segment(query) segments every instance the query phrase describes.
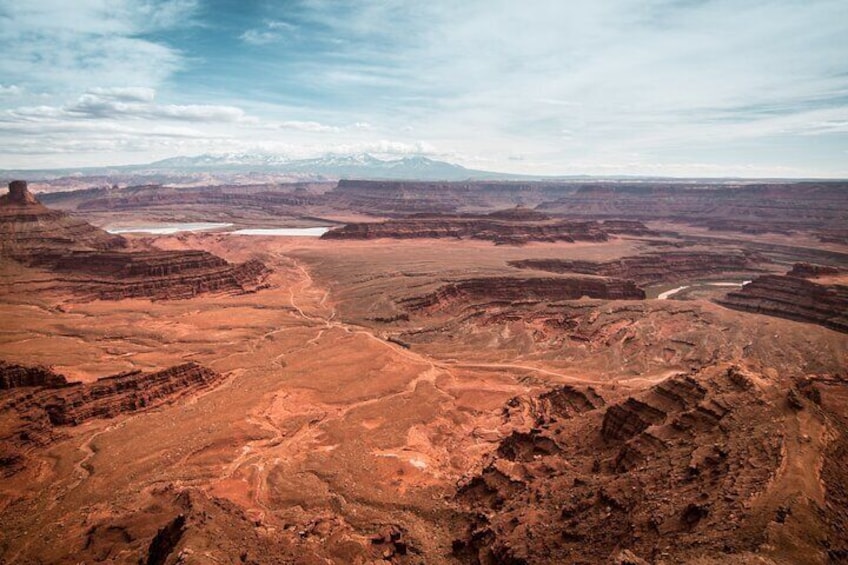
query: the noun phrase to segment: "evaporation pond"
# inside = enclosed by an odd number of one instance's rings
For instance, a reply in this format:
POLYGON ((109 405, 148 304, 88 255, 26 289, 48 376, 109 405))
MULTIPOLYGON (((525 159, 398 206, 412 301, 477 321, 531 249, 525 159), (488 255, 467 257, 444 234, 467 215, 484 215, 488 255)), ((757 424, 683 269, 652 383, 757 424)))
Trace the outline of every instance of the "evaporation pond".
POLYGON ((228 223, 218 223, 198 222, 196 223, 179 223, 150 225, 128 226, 111 226, 106 228, 106 231, 113 234, 134 233, 143 233, 165 235, 186 232, 204 231, 227 228, 234 224, 228 223))

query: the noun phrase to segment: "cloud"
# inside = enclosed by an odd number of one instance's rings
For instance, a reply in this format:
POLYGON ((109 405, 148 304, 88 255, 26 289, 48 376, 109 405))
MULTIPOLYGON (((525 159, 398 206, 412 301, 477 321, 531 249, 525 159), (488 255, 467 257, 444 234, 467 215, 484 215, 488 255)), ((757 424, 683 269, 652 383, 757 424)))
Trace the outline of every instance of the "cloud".
POLYGON ((328 147, 324 152, 335 154, 353 154, 366 153, 381 156, 436 155, 438 151, 431 143, 423 141, 411 142, 406 142, 387 140, 374 141, 346 144, 339 144, 328 147))
POLYGON ((179 105, 167 104, 163 105, 154 103, 155 90, 140 87, 92 88, 72 103, 59 107, 45 105, 32 107, 22 107, 11 109, 0 115, 0 121, 14 122, 20 121, 68 120, 81 119, 110 120, 144 120, 153 122, 166 121, 209 122, 231 123, 250 120, 243 110, 237 107, 221 105, 179 105))
POLYGON ((6 4, 0 11, 0 73, 7 87, 0 89, 0 125, 34 131, 37 122, 52 130, 77 128, 80 148, 88 137, 100 145, 98 130, 82 124, 123 127, 121 148, 157 148, 156 143, 128 141, 158 127, 187 128, 210 139, 209 143, 185 137, 178 148, 256 145, 258 138, 269 147, 403 151, 439 150, 462 159, 484 155, 493 168, 532 173, 577 172, 576 165, 608 172, 690 169, 699 175, 707 165, 753 171, 794 169, 809 174, 847 174, 843 153, 848 139, 848 45, 843 22, 848 21, 848 4, 843 0, 715 0, 710 2, 610 0, 586 3, 539 0, 527 5, 508 0, 428 1, 372 0, 350 3, 325 0, 255 3, 246 11, 222 4, 215 11, 192 0, 44 0, 6 4), (48 92, 42 99, 26 93, 48 92))
POLYGON ((265 21, 263 26, 259 28, 248 29, 242 33, 239 37, 243 42, 253 45, 265 45, 275 43, 283 39, 289 34, 297 30, 297 26, 284 21, 272 21, 265 21))
POLYGON ((146 87, 113 87, 109 88, 95 87, 87 90, 86 94, 92 95, 101 99, 110 99, 125 102, 153 102, 156 93, 155 89, 146 87))
POLYGON ((58 0, 44 0, 37 2, 5 2, 2 11, 3 24, 0 28, 0 48, 4 55, 0 60, 0 76, 8 77, 19 85, 26 84, 29 90, 66 93, 76 88, 99 84, 121 84, 129 79, 136 84, 155 86, 184 65, 183 54, 164 43, 147 38, 149 34, 166 32, 176 27, 192 25, 192 18, 198 7, 195 0, 77 0, 71 3, 58 0))
POLYGON ((22 93, 22 89, 18 86, 14 84, 7 86, 0 84, 0 96, 16 96, 22 93))
POLYGON ((282 129, 290 129, 315 133, 337 133, 341 131, 341 128, 327 125, 312 121, 286 121, 281 123, 278 127, 282 129))

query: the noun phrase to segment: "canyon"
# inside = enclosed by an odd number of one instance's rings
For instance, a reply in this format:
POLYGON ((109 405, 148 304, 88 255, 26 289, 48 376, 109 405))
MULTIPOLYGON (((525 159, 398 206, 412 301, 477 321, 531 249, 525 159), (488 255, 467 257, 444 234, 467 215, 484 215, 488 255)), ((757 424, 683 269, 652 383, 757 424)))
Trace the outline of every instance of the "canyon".
POLYGON ((848 556, 845 455, 848 451, 848 300, 848 249, 840 239, 848 213, 848 184, 827 182, 525 181, 432 182, 343 180, 339 182, 203 187, 117 187, 34 195, 18 182, 0 202, 0 563, 269 564, 360 563, 510 565, 558 563, 832 563, 848 556), (231 228, 171 234, 109 234, 103 227, 195 222, 232 222, 231 228), (241 236, 237 229, 336 226, 321 237, 241 236), (681 285, 689 288, 662 301, 654 298, 681 285))

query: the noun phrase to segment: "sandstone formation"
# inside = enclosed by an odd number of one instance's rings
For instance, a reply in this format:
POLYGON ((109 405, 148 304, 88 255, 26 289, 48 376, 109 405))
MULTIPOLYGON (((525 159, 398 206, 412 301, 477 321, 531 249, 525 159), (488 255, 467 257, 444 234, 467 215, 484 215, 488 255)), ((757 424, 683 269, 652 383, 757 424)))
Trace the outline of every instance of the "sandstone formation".
POLYGON ((820 278, 818 277, 836 275, 845 272, 841 269, 836 267, 830 266, 807 263, 795 263, 792 268, 787 274, 787 276, 809 279, 820 278))
POLYGON ((604 220, 602 223, 603 229, 610 234, 621 234, 639 236, 654 236, 659 235, 659 232, 649 229, 645 224, 640 221, 634 220, 604 220))
POLYGON ((156 185, 133 186, 117 189, 101 189, 82 195, 55 193, 46 197, 46 201, 60 203, 64 201, 76 200, 76 210, 91 212, 98 211, 116 211, 170 209, 177 206, 183 209, 187 207, 202 207, 257 208, 272 211, 278 211, 293 207, 301 207, 319 204, 323 201, 319 194, 307 191, 312 184, 293 183, 282 187, 275 185, 212 186, 175 188, 156 185))
POLYGON ((58 273, 67 273, 86 277, 78 279, 71 287, 71 292, 89 299, 116 300, 127 298, 176 299, 189 298, 202 293, 240 293, 252 291, 261 287, 269 272, 266 266, 256 259, 239 264, 231 264, 209 252, 201 251, 159 251, 117 252, 73 251, 58 253, 53 252, 40 254, 31 261, 31 265, 47 268, 58 273))
POLYGON ((152 373, 135 371, 102 378, 93 383, 67 383, 64 377, 38 367, 26 367, 1 363, 0 368, 3 383, 13 383, 14 388, 2 386, 9 389, 0 394, 0 445, 9 457, 0 460, 0 472, 8 475, 19 471, 24 463, 26 450, 35 445, 44 445, 62 436, 58 428, 78 425, 95 418, 109 418, 150 408, 212 386, 222 378, 220 374, 195 363, 188 363, 152 373))
MULTIPOLYGON (((217 221, 227 209, 251 219, 331 211, 340 223, 368 213, 397 225, 458 224, 490 225, 493 241, 517 241, 541 226, 585 224, 611 237, 606 241, 499 246, 472 240, 393 239, 376 242, 190 234, 170 238, 126 236, 130 251, 59 242, 0 262, 2 281, 0 358, 51 363, 74 375, 110 374, 118 367, 170 366, 190 358, 199 362, 149 374, 133 372, 75 385, 48 368, 0 364, 0 563, 244 563, 254 565, 333 563, 512 565, 690 563, 837 563, 848 559, 848 389, 846 333, 721 306, 709 301, 727 288, 695 289, 686 301, 643 300, 642 285, 683 279, 737 280, 800 261, 810 263, 781 278, 787 297, 772 288, 748 302, 811 316, 845 316, 837 299, 844 276, 821 266, 848 267, 848 254, 836 243, 816 246, 816 233, 839 233, 821 209, 822 226, 811 228, 813 183, 772 184, 757 210, 728 183, 577 181, 542 183, 342 183, 331 191, 266 187, 96 189, 86 197, 50 200, 71 209, 92 196, 105 201, 88 211, 100 222, 217 221), (655 185, 656 218, 633 197, 628 207, 598 199, 592 205, 609 207, 601 218, 530 208, 542 200, 566 200, 578 190, 611 188, 655 185), (113 304, 90 299, 128 296, 185 297, 208 291, 219 293, 181 302, 134 300, 113 304), (274 269, 272 290, 240 294, 261 284, 265 271, 257 256, 274 269), (797 187, 797 219, 786 221, 791 187, 797 187), (738 230, 731 236, 707 232, 713 226, 738 230), (827 290, 805 294, 808 284, 827 290), (797 239, 778 234, 803 230, 797 239)), ((15 188, 16 208, 38 207, 15 188)), ((837 203, 823 190, 820 201, 836 209, 837 203)))
POLYGON ((596 222, 557 221, 531 210, 518 208, 485 215, 438 215, 424 214, 376 223, 353 223, 329 231, 323 235, 323 239, 364 239, 393 238, 397 239, 430 238, 481 239, 503 244, 520 244, 532 241, 606 241, 609 234, 596 222))
POLYGON ((63 212, 50 210, 42 205, 27 191, 25 181, 15 181, 10 184, 10 191, 0 203, 0 250, 6 256, 27 266, 41 268, 62 275, 61 284, 74 293, 89 299, 117 299, 137 297, 160 299, 188 298, 205 292, 240 293, 251 291, 261 287, 269 272, 261 262, 254 260, 236 265, 205 251, 121 250, 127 243, 124 238, 110 234, 85 222, 73 219, 63 212))
POLYGON ((75 219, 63 212, 51 210, 40 204, 34 196, 28 191, 26 181, 13 181, 9 186, 9 193, 0 198, 0 255, 17 259, 24 259, 47 250, 66 249, 85 249, 108 250, 124 247, 127 243, 122 237, 110 234, 81 220, 75 219))
POLYGON ((46 367, 37 366, 33 367, 8 363, 4 361, 0 361, 0 390, 23 387, 57 387, 66 384, 64 376, 58 374, 46 367))
POLYGON ((758 258, 747 253, 691 252, 677 252, 655 253, 625 257, 609 262, 574 261, 551 259, 532 259, 512 261, 508 264, 514 267, 560 273, 580 273, 632 280, 641 285, 648 285, 663 282, 672 282, 733 274, 749 274, 757 271, 758 258))
POLYGON ((51 424, 55 426, 78 425, 89 419, 114 417, 120 414, 132 412, 172 400, 190 392, 209 387, 221 378, 220 374, 195 363, 187 363, 160 371, 146 374, 139 371, 135 371, 102 378, 91 384, 73 385, 52 390, 47 395, 37 397, 36 403, 46 411, 51 424))
POLYGON ((457 281, 443 285, 433 292, 420 296, 403 299, 400 304, 410 312, 427 313, 443 310, 456 305, 462 307, 470 303, 482 301, 489 304, 498 303, 576 300, 584 297, 614 300, 643 300, 646 294, 632 282, 609 278, 593 277, 550 277, 542 278, 526 277, 482 277, 457 281))
POLYGON ((327 204, 337 208, 345 208, 375 215, 405 215, 417 213, 447 213, 462 210, 477 210, 519 205, 532 206, 573 190, 568 183, 546 182, 509 182, 487 181, 447 182, 346 180, 341 180, 336 188, 326 195, 327 204))
MULTIPOLYGON (((754 377, 734 367, 711 367, 691 375, 676 375, 643 392, 606 407, 596 402, 563 418, 543 417, 534 422, 532 429, 506 437, 480 474, 469 477, 458 489, 457 502, 467 510, 467 525, 454 542, 454 554, 466 563, 602 563, 626 551, 631 562, 684 561, 705 551, 729 556, 755 551, 774 534, 770 523, 781 522, 789 512, 809 519, 815 515, 802 495, 780 490, 788 472, 780 470, 782 459, 792 456, 782 446, 791 440, 784 428, 787 406, 766 401, 781 393, 778 387, 759 388, 754 377)), ((802 409, 813 405, 809 400, 801 399, 802 409)), ((507 420, 513 411, 505 410, 507 420)))
POLYGON ((740 290, 728 293, 723 299, 717 300, 720 305, 740 310, 817 324, 841 332, 848 332, 848 286, 839 284, 827 285, 819 284, 794 276, 767 275, 758 278, 743 286, 740 290))
POLYGON ((558 214, 573 218, 600 219, 604 218, 650 220, 666 219, 723 230, 746 232, 750 228, 753 233, 773 232, 782 233, 797 229, 812 229, 843 228, 845 219, 848 215, 848 193, 844 182, 811 182, 733 185, 716 183, 691 184, 657 183, 585 183, 574 192, 558 199, 540 204, 537 209, 546 213, 558 214))

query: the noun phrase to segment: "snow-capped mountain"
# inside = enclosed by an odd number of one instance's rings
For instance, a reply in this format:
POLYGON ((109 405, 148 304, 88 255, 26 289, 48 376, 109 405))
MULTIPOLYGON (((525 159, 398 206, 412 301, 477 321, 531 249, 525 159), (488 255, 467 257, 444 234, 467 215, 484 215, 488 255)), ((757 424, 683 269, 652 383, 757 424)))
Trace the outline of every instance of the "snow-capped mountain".
POLYGON ((329 154, 322 157, 309 159, 290 159, 283 155, 254 153, 228 153, 224 154, 207 154, 191 157, 175 157, 155 162, 135 169, 165 172, 189 172, 198 170, 236 172, 267 172, 290 173, 336 178, 405 179, 440 180, 459 180, 489 176, 489 173, 467 169, 461 166, 420 156, 409 156, 385 159, 368 154, 353 154, 349 155, 329 154))

